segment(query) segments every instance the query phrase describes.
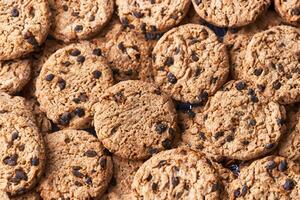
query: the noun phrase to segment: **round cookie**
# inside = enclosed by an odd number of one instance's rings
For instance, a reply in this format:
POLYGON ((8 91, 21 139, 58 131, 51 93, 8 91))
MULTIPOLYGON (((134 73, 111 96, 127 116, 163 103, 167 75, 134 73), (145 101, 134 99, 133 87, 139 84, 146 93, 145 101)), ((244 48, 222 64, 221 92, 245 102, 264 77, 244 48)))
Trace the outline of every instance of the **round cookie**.
POLYGON ((92 107, 98 100, 104 90, 113 84, 113 80, 112 73, 104 58, 99 53, 99 48, 87 42, 81 42, 83 43, 72 44, 61 49, 52 54, 43 66, 40 74, 37 80, 36 87, 36 95, 40 104, 41 110, 46 113, 48 118, 63 128, 65 127, 78 129, 90 127, 92 122, 94 112, 92 111, 92 107))
POLYGON ((254 35, 247 47, 244 63, 244 72, 245 70, 244 78, 250 81, 261 90, 266 97, 283 104, 288 104, 300 101, 300 31, 294 27, 284 26, 276 26, 270 29, 254 35))
POLYGON ((300 167, 294 163, 282 157, 270 156, 259 160, 254 161, 249 166, 242 168, 239 177, 235 180, 230 183, 229 192, 231 200, 236 199, 287 199, 300 199, 300 187, 299 183, 300 175, 300 167))
POLYGON ((229 70, 229 60, 225 45, 218 41, 218 39, 214 33, 208 28, 204 26, 193 24, 188 24, 174 28, 165 34, 158 42, 153 51, 153 62, 154 78, 157 85, 161 87, 161 89, 172 96, 175 100, 185 102, 205 104, 209 96, 212 96, 226 81, 229 70))
POLYGON ((96 114, 95 112, 94 123, 98 138, 102 142, 104 146, 119 157, 131 159, 143 159, 162 150, 172 148, 172 141, 176 133, 176 112, 172 100, 153 85, 147 82, 128 80, 130 81, 123 81, 107 89, 105 93, 95 106, 96 114))
POLYGON ((100 200, 115 200, 119 199, 119 200, 128 198, 132 194, 132 190, 131 187, 132 181, 136 172, 143 163, 143 161, 138 161, 123 159, 116 156, 112 156, 113 164, 114 181, 111 181, 111 185, 108 190, 108 193, 100 200))
POLYGON ((222 184, 219 179, 217 171, 213 167, 212 163, 201 154, 186 148, 179 148, 161 152, 148 160, 141 166, 135 175, 132 185, 133 191, 142 199, 148 200, 149 199, 194 199, 196 200, 201 199, 219 199, 222 186, 222 184))
MULTIPOLYGON (((12 196, 22 194, 33 187, 41 175, 42 174, 45 162, 45 153, 43 140, 35 123, 32 119, 26 116, 28 114, 20 115, 26 111, 19 109, 20 116, 17 113, 1 109, 0 114, 0 143, 1 147, 0 152, 1 157, 0 170, 0 188, 12 196)), ((0 103, 2 103, 2 99, 0 99, 0 103)))
MULTIPOLYGON (((204 131, 200 129, 198 142, 213 154, 239 160, 249 160, 266 154, 274 149, 277 145, 284 129, 285 111, 283 107, 276 103, 267 101, 249 82, 239 80, 241 81, 232 81, 227 84, 210 99, 204 112, 202 119, 204 123, 204 131)), ((198 134, 195 130, 190 134, 198 134)))
POLYGON ((284 136, 281 141, 279 147, 279 155, 280 155, 296 162, 300 164, 300 111, 299 107, 297 108, 293 108, 293 110, 289 110, 288 112, 287 135, 284 136))
POLYGON ((20 91, 27 83, 30 79, 31 68, 31 64, 30 60, 26 59, 22 60, 8 61, 0 61, 0 90, 1 92, 5 92, 9 94, 14 94, 20 91))
POLYGON ((90 1, 86 0, 76 1, 50 0, 49 3, 54 16, 52 28, 50 34, 57 39, 62 40, 68 42, 79 39, 80 40, 87 39, 93 36, 99 32, 107 23, 110 19, 113 13, 114 7, 114 0, 100 0, 90 1))
POLYGON ((220 27, 239 27, 244 26, 253 22, 263 13, 267 10, 271 2, 270 0, 256 0, 248 1, 234 0, 230 1, 224 0, 217 1, 205 0, 192 0, 192 2, 196 11, 200 17, 213 24, 220 27))
POLYGON ((1 1, 0 6, 0 12, 1 16, 0 23, 1 30, 0 39, 0 60, 6 60, 15 59, 25 55, 33 51, 37 47, 43 43, 48 33, 50 26, 50 12, 47 0, 25 0, 23 1, 1 1))
POLYGON ((254 34, 255 34, 268 29, 274 26, 280 25, 282 22, 281 18, 273 11, 268 11, 253 23, 241 28, 237 29, 230 29, 225 36, 223 41, 227 46, 229 50, 231 64, 230 65, 230 70, 232 78, 237 79, 243 79, 242 75, 245 73, 244 68, 243 62, 245 58, 246 50, 247 46, 254 34))
POLYGON ((116 0, 116 4, 118 7, 117 11, 121 21, 123 25, 136 30, 140 32, 164 32, 168 30, 181 22, 187 13, 189 9, 190 5, 190 0, 171 0, 173 1, 165 0, 120 0, 116 0))
POLYGON ((300 1, 298 0, 275 0, 274 2, 276 11, 277 11, 280 16, 287 22, 293 25, 295 25, 300 26, 300 1))
POLYGON ((103 147, 97 138, 84 131, 74 130, 65 130, 46 135, 45 139, 47 154, 47 161, 48 163, 46 167, 45 175, 42 179, 39 186, 40 195, 44 200, 57 199, 82 199, 99 198, 105 191, 108 185, 112 175, 112 169, 113 165, 110 157, 104 154, 103 147))

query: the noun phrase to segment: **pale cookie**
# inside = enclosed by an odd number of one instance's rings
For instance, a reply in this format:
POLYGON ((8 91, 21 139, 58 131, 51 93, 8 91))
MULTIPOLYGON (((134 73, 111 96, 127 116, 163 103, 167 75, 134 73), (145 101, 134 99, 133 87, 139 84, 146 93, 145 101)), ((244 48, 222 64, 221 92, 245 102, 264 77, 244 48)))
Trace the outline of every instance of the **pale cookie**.
POLYGON ((15 59, 25 55, 33 51, 37 47, 43 43, 48 33, 50 26, 50 11, 47 0, 32 0, 14 1, 0 0, 0 31, 1 29, 0 38, 0 60, 6 60, 15 59))
POLYGON ((211 96, 226 82, 229 71, 229 59, 225 45, 218 41, 218 39, 214 33, 208 28, 204 26, 193 24, 188 24, 174 28, 165 34, 157 43, 153 51, 153 62, 154 78, 157 85, 164 91, 170 95, 176 100, 184 102, 197 103, 205 104, 209 96, 211 96))
POLYGON ((49 2, 53 15, 53 22, 50 34, 57 39, 62 40, 68 42, 79 39, 80 40, 87 39, 93 36, 103 29, 110 19, 113 13, 114 7, 114 0, 97 0, 91 1, 87 0, 75 1, 51 0, 49 2))
POLYGON ((176 133, 176 112, 172 100, 152 84, 140 81, 134 81, 124 81, 117 84, 112 87, 108 88, 95 107, 96 112, 95 114, 94 123, 98 138, 103 144, 103 145, 113 153, 120 157, 132 159, 143 159, 162 150, 172 148, 172 141, 176 133))
POLYGON ((9 94, 14 94, 20 91, 27 83, 30 79, 31 68, 31 64, 30 60, 26 59, 22 60, 8 61, 0 61, 0 92, 5 92, 9 94))
MULTIPOLYGON (((0 152, 1 157, 0 170, 0 188, 12 196, 24 193, 35 185, 43 171, 45 160, 44 142, 34 121, 32 121, 33 116, 30 118, 26 116, 30 114, 21 115, 26 111, 19 109, 18 113, 11 111, 0 108, 0 143, 1 147, 0 152)), ((0 103, 3 103, 1 98, 0 103)))
POLYGON ((275 0, 274 2, 276 11, 277 11, 280 16, 287 22, 293 25, 295 25, 300 26, 300 1, 298 0, 275 0))
POLYGON ((187 148, 178 148, 159 153, 148 160, 141 166, 135 175, 132 185, 133 191, 142 199, 146 200, 155 199, 159 200, 176 199, 192 199, 196 200, 205 199, 219 199, 222 187, 222 184, 218 176, 219 176, 217 172, 214 168, 210 160, 206 159, 203 155, 187 148))
POLYGON ((276 26, 270 29, 254 35, 247 47, 244 63, 244 69, 245 73, 244 78, 251 81, 255 86, 261 90, 266 97, 282 104, 288 104, 300 101, 300 30, 287 26, 276 26))
MULTIPOLYGON (((199 137, 199 141, 202 140, 202 145, 213 152, 210 153, 226 157, 231 159, 246 160, 252 159, 266 154, 274 149, 277 145, 284 129, 285 111, 283 107, 278 104, 273 102, 269 102, 256 90, 248 82, 240 80, 241 81, 232 81, 227 84, 210 99, 205 110, 203 117, 204 127, 206 129, 198 131, 199 137)), ((192 134, 197 134, 195 129, 192 134)))
POLYGON ((180 23, 187 13, 189 9, 190 4, 190 0, 171 0, 173 1, 165 0, 116 0, 116 4, 118 7, 117 11, 121 21, 123 25, 136 30, 140 32, 164 32, 168 30, 176 25, 180 23))
POLYGON ((92 110, 92 106, 96 103, 104 90, 113 84, 113 80, 112 73, 104 58, 99 53, 99 48, 87 42, 81 42, 83 43, 72 44, 59 50, 52 54, 42 67, 42 70, 37 80, 36 87, 36 95, 40 104, 41 110, 46 113, 48 118, 62 127, 77 128, 86 128, 91 126, 94 113, 92 110))
POLYGON ((227 46, 229 50, 231 64, 230 65, 230 70, 232 78, 237 79, 243 79, 242 75, 246 73, 245 72, 243 62, 245 58, 246 50, 247 46, 254 34, 255 34, 268 29, 274 26, 280 25, 282 22, 281 18, 273 11, 269 11, 263 15, 253 23, 247 26, 243 27, 239 29, 230 29, 227 33, 224 38, 224 42, 227 46))
POLYGON ((66 130, 48 134, 45 139, 47 154, 47 163, 45 174, 40 183, 39 187, 40 195, 44 200, 61 199, 86 199, 99 198, 105 191, 108 185, 112 175, 112 163, 111 158, 105 155, 103 151, 104 149, 98 139, 88 133, 89 132, 74 130, 66 130))
POLYGON ((282 157, 270 156, 259 160, 252 162, 250 166, 242 168, 239 177, 235 180, 231 182, 229 189, 230 199, 246 199, 244 200, 253 199, 270 199, 291 200, 295 200, 300 198, 300 167, 294 163, 282 157))
POLYGON ((287 135, 284 135, 281 142, 280 141, 279 151, 279 155, 280 155, 296 162, 300 164, 300 111, 299 107, 288 111, 287 135))
POLYGON ((229 0, 231 1, 225 0, 192 0, 192 2, 196 11, 200 17, 213 24, 220 27, 239 27, 244 26, 253 22, 263 13, 267 10, 271 2, 270 0, 251 0, 253 1, 245 0, 229 0))

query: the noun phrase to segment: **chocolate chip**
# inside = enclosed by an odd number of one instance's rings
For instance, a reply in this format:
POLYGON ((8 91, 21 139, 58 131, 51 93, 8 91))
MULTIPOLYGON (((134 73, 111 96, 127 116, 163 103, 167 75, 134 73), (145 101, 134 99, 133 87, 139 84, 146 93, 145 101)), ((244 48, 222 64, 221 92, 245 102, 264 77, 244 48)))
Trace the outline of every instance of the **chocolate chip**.
POLYGON ((64 11, 68 11, 68 6, 64 4, 62 7, 64 11))
POLYGON ((242 191, 241 196, 247 195, 246 194, 248 190, 248 189, 247 185, 244 185, 242 189, 242 191))
POLYGON ((292 15, 300 16, 300 8, 293 8, 291 11, 292 15))
POLYGON ((247 145, 251 142, 248 142, 250 141, 244 140, 243 139, 242 144, 246 146, 247 145))
POLYGON ((127 27, 129 24, 129 22, 127 18, 121 18, 120 20, 123 26, 127 27))
POLYGON ((173 74, 170 72, 169 71, 167 75, 168 81, 169 82, 172 84, 176 84, 177 83, 177 79, 174 74, 173 74))
POLYGON ((18 155, 17 154, 13 154, 13 155, 8 156, 3 159, 3 163, 10 166, 16 166, 17 165, 18 155))
POLYGON ((250 96, 250 100, 254 103, 257 103, 259 101, 257 97, 254 95, 252 96, 250 96))
POLYGON ((118 48, 124 53, 126 51, 126 47, 125 47, 123 42, 121 42, 118 44, 118 48))
POLYGON ((73 16, 77 17, 79 14, 79 12, 74 11, 70 14, 73 16))
POLYGON ((47 76, 46 74, 45 80, 48 81, 52 81, 54 79, 54 75, 52 74, 48 74, 47 76))
POLYGON ((256 120, 254 119, 250 119, 248 122, 249 125, 251 126, 255 126, 256 124, 256 120))
POLYGON ((97 48, 93 49, 93 50, 92 54, 97 56, 101 56, 102 54, 102 50, 100 48, 97 48))
POLYGON ((85 113, 84 109, 80 108, 77 108, 74 110, 74 114, 78 116, 78 117, 82 117, 86 114, 85 113))
POLYGON ((69 113, 66 113, 62 114, 59 118, 59 123, 62 125, 68 125, 70 122, 71 118, 71 114, 69 113))
POLYGON ((198 135, 201 140, 205 141, 206 139, 205 133, 204 132, 200 132, 198 135))
POLYGON ((268 149, 272 149, 274 146, 274 144, 270 143, 271 144, 267 144, 265 148, 268 149))
POLYGON ((76 181, 74 182, 75 186, 80 187, 84 185, 78 181, 76 181))
POLYGON ((275 81, 275 83, 274 81, 272 85, 275 90, 276 90, 280 89, 281 85, 280 81, 278 80, 275 81))
POLYGON ((145 15, 144 14, 138 11, 133 11, 133 15, 137 18, 141 18, 145 15))
POLYGON ((228 135, 227 137, 226 135, 225 141, 228 142, 232 142, 234 140, 234 136, 232 135, 228 135))
POLYGON ((165 160, 161 160, 160 162, 159 160, 158 167, 160 168, 167 164, 167 161, 165 160))
POLYGON ((81 55, 79 56, 78 56, 76 60, 77 60, 78 63, 84 63, 85 59, 85 57, 81 55))
POLYGON ((71 49, 70 55, 73 56, 79 56, 81 53, 81 51, 77 49, 73 49, 72 51, 71 49))
POLYGON ((82 168, 78 166, 74 166, 72 169, 72 173, 75 177, 82 178, 84 177, 84 174, 79 171, 79 170, 82 168))
POLYGON ((196 5, 200 6, 198 5, 203 2, 202 1, 202 0, 195 0, 196 5))
POLYGON ((191 110, 187 110, 187 115, 188 113, 189 118, 194 118, 196 115, 196 113, 191 110))
POLYGON ((101 157, 99 162, 102 169, 105 169, 107 164, 107 159, 102 157, 101 157))
POLYGON ((18 180, 22 180, 27 181, 28 180, 28 176, 27 175, 24 171, 23 169, 17 169, 15 172, 15 178, 18 180))
POLYGON ((288 168, 288 166, 286 165, 288 165, 286 161, 284 160, 280 161, 280 162, 278 167, 279 171, 283 172, 287 170, 288 168))
POLYGON ((172 144, 170 140, 168 139, 166 139, 162 142, 162 146, 166 149, 171 149, 172 148, 172 144))
POLYGON ((14 131, 11 136, 11 140, 13 141, 17 139, 18 139, 19 135, 19 132, 18 131, 14 131))
POLYGON ((142 31, 142 32, 146 32, 146 24, 145 23, 141 23, 140 27, 142 31))
POLYGON ((19 12, 18 9, 14 7, 11 12, 11 16, 14 17, 18 17, 19 16, 19 12))
POLYGON ((148 180, 148 182, 152 179, 152 175, 150 174, 149 174, 146 179, 147 182, 148 180))
POLYGON ((58 85, 60 89, 61 90, 65 89, 66 85, 66 81, 65 80, 60 78, 58 81, 58 85))
POLYGON ((112 153, 106 148, 103 149, 103 154, 107 156, 112 156, 112 153))
POLYGON ((244 89, 245 89, 246 85, 246 83, 242 81, 240 82, 238 82, 235 87, 236 87, 236 89, 240 91, 244 89))
POLYGON ((168 126, 160 122, 159 122, 157 123, 156 123, 155 127, 155 131, 160 134, 161 134, 167 130, 168 126))
POLYGON ((214 183, 212 187, 212 192, 219 191, 221 191, 223 187, 221 183, 217 182, 218 183, 214 183))
POLYGON ((174 64, 174 60, 173 57, 167 57, 166 62, 165 60, 165 65, 170 66, 174 64))
POLYGON ((90 157, 94 157, 97 156, 97 152, 93 150, 87 150, 84 154, 84 156, 90 157))
POLYGON ((87 177, 86 176, 85 181, 88 185, 92 185, 92 178, 91 177, 87 177))
POLYGON ((196 54, 197 53, 193 51, 191 56, 192 60, 192 61, 197 62, 199 59, 198 55, 196 54))
POLYGON ((240 196, 240 188, 239 188, 235 190, 234 193, 234 197, 236 198, 240 196))
POLYGON ((66 61, 62 63, 65 67, 67 67, 71 65, 71 62, 70 61, 66 61))
POLYGON ((31 158, 31 165, 34 166, 38 166, 39 164, 39 159, 35 157, 31 158))
POLYGON ((154 92, 156 95, 161 95, 161 91, 159 89, 155 89, 154 92))
POLYGON ((197 68, 195 72, 195 77, 197 77, 201 74, 203 70, 201 68, 197 68))
POLYGON ((98 71, 100 70, 96 70, 92 72, 93 76, 95 79, 99 79, 102 75, 102 72, 98 71))
POLYGON ((158 188, 158 184, 157 183, 153 183, 152 186, 151 186, 153 191, 156 191, 158 188))
POLYGON ((279 126, 281 126, 285 124, 285 120, 283 119, 277 119, 276 121, 279 126))
POLYGON ((217 82, 218 78, 219 77, 213 77, 212 79, 211 77, 210 84, 215 84, 217 82))
POLYGON ((204 105, 207 101, 208 99, 208 93, 205 91, 204 91, 199 94, 201 95, 198 95, 198 97, 199 103, 204 105))
POLYGON ((150 147, 148 151, 150 155, 151 154, 152 155, 158 153, 158 149, 156 148, 154 148, 150 147))
POLYGON ((269 163, 268 161, 267 168, 268 170, 272 170, 276 168, 277 166, 275 162, 276 161, 270 161, 269 163))
POLYGON ((214 136, 217 141, 220 137, 224 136, 224 132, 222 131, 218 131, 220 132, 216 132, 214 135, 214 136))
POLYGON ((291 179, 286 179, 285 184, 284 182, 283 188, 286 190, 292 190, 294 188, 295 184, 293 180, 291 179))
POLYGON ((81 25, 76 25, 74 29, 76 32, 81 32, 83 30, 83 26, 81 25))
POLYGON ((26 37, 25 36, 26 41, 33 46, 36 47, 39 45, 37 41, 34 36, 30 35, 32 36, 26 37))
POLYGON ((156 32, 157 30, 156 26, 152 25, 151 24, 150 28, 152 32, 156 32))
POLYGON ((262 74, 263 70, 262 68, 258 68, 254 70, 254 75, 259 76, 262 74))
POLYGON ((258 84, 257 87, 261 93, 262 92, 265 90, 265 86, 260 84, 258 84))
POLYGON ((180 180, 179 177, 172 177, 172 183, 173 187, 175 187, 179 184, 180 180))

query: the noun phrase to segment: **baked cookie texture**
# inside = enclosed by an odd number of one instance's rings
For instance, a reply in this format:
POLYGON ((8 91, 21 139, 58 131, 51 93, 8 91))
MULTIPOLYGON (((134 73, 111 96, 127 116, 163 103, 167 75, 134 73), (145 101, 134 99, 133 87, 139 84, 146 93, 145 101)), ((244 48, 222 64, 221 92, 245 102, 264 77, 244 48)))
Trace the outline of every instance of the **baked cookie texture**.
POLYGON ((254 35, 247 47, 244 63, 245 79, 250 81, 260 89, 266 97, 282 104, 291 104, 300 101, 300 75, 299 71, 300 67, 299 59, 300 45, 300 33, 299 29, 288 26, 276 26, 270 29, 254 35))
POLYGON ((152 0, 116 0, 117 9, 117 13, 120 18, 122 24, 143 33, 148 32, 164 32, 175 26, 181 22, 187 13, 189 9, 191 2, 190 0, 171 0, 173 1, 165 0, 158 0, 160 1, 152 0))
POLYGON ((106 190, 112 175, 112 168, 113 166, 111 158, 104 153, 104 148, 98 140, 97 138, 84 131, 74 130, 65 130, 49 134, 45 138, 47 157, 47 164, 45 172, 45 176, 41 179, 39 186, 39 190, 41 197, 45 200, 50 200, 54 198, 59 199, 83 199, 100 198, 106 190))
POLYGON ((211 96, 226 82, 229 71, 229 57, 225 45, 220 42, 215 34, 207 27, 195 24, 188 24, 174 28, 163 35, 156 45, 153 51, 153 64, 154 78, 155 82, 160 88, 174 99, 178 101, 193 103, 198 103, 205 104, 209 96, 211 96))
POLYGON ((229 191, 230 199, 299 199, 300 195, 299 183, 300 175, 300 169, 298 165, 289 160, 282 157, 276 156, 269 156, 264 158, 254 161, 248 166, 242 168, 239 177, 230 183, 229 191))
POLYGON ((53 17, 52 27, 50 33, 54 37, 59 40, 66 42, 71 42, 75 40, 80 40, 87 39, 95 35, 100 32, 110 19, 113 13, 114 9, 114 0, 102 0, 90 1, 86 0, 76 1, 50 0, 49 2, 51 9, 53 17))
POLYGON ((57 51, 49 57, 49 58, 44 64, 36 83, 36 95, 42 111, 46 113, 48 118, 63 128, 69 128, 79 129, 91 127, 94 113, 92 110, 93 105, 97 102, 103 91, 108 87, 113 85, 113 80, 112 73, 105 59, 98 53, 99 49, 93 44, 86 42, 82 42, 69 45, 57 51))
POLYGON ((271 0, 258 0, 248 1, 234 0, 230 1, 224 0, 192 0, 193 5, 196 11, 200 17, 213 24, 220 27, 239 27, 247 25, 255 21, 259 16, 265 12, 271 3, 271 0))
POLYGON ((95 112, 94 123, 98 138, 106 148, 119 157, 131 159, 144 159, 162 150, 172 148, 172 141, 176 134, 176 112, 172 100, 152 84, 146 82, 129 80, 121 82, 107 89, 106 91, 99 101, 95 106, 96 114, 95 112))
POLYGON ((185 199, 219 199, 222 186, 217 172, 214 168, 210 160, 206 159, 203 155, 187 148, 178 148, 158 153, 148 160, 141 166, 135 175, 132 185, 133 191, 138 195, 140 199, 185 199))
POLYGON ((288 0, 290 1, 282 0, 275 0, 274 2, 277 13, 287 22, 293 25, 300 26, 300 2, 297 0, 288 0))
POLYGON ((35 0, 13 1, 8 1, 2 0, 0 3, 0 11, 1 15, 0 24, 0 28, 1 32, 0 37, 0 61, 19 58, 29 53, 34 51, 37 47, 43 43, 46 38, 49 31, 50 25, 50 11, 48 3, 46 0, 35 0))

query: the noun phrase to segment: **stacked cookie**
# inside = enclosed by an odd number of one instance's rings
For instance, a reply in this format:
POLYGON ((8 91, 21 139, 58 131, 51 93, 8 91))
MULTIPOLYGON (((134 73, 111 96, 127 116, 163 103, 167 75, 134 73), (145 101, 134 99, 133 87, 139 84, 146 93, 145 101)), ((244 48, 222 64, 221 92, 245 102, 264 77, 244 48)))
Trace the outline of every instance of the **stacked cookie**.
POLYGON ((121 200, 223 199, 300 199, 300 5, 298 1, 262 0, 249 1, 165 0, 105 0, 87 1, 37 0, 9 1, 1 0, 0 5, 0 47, 0 153, 0 199, 35 199, 56 200, 77 199, 121 200))

